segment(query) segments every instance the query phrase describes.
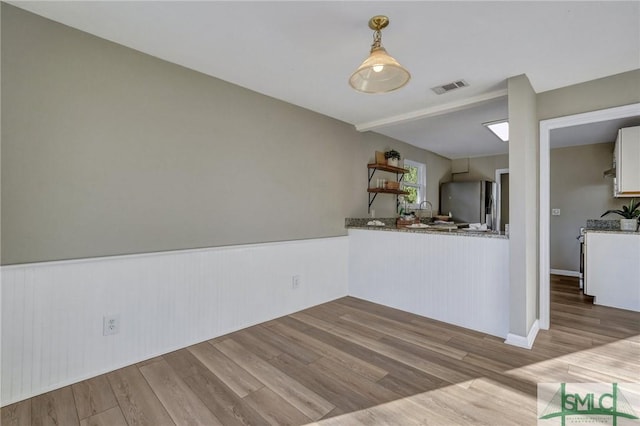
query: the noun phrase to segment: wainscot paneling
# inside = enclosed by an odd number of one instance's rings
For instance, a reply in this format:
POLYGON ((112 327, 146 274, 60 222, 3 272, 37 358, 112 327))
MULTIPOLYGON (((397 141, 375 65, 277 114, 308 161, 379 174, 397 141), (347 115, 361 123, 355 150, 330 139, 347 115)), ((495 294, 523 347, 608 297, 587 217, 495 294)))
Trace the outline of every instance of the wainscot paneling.
POLYGON ((505 338, 509 329, 509 281, 508 240, 503 238, 491 238, 478 236, 444 235, 433 233, 413 233, 355 230, 349 230, 349 295, 453 324, 505 338))
POLYGON ((348 237, 337 237, 306 240, 67 261, 7 266, 2 268, 2 380, 2 406, 174 350, 347 295, 348 261, 348 237), (104 315, 119 315, 120 329, 119 334, 103 336, 103 319, 104 315), (294 275, 300 275, 300 286, 294 290, 291 282, 294 275))

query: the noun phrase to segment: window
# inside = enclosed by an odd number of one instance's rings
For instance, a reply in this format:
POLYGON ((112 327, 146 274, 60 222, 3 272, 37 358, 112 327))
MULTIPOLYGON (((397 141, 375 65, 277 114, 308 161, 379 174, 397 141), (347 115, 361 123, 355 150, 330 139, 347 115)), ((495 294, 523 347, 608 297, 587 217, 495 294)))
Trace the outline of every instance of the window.
POLYGON ((404 196, 404 200, 408 203, 410 208, 417 209, 422 201, 426 200, 426 164, 421 163, 406 159, 404 161, 404 168, 410 170, 404 176, 402 183, 403 190, 409 192, 409 195, 404 196))

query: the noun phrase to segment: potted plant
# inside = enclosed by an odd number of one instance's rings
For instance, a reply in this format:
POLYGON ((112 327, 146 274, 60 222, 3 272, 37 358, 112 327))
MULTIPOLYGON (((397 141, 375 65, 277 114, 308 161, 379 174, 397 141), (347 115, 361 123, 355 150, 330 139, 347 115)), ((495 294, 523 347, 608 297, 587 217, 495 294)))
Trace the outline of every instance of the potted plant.
POLYGON ((399 161, 401 157, 400 156, 399 152, 396 151, 392 149, 390 150, 385 152, 385 157, 389 166, 398 167, 399 161))
POLYGON ((620 229, 628 231, 635 231, 638 227, 638 223, 640 220, 640 199, 638 202, 634 197, 630 202, 628 206, 624 205, 621 210, 609 210, 602 214, 601 217, 611 213, 617 214, 623 217, 620 221, 620 229))

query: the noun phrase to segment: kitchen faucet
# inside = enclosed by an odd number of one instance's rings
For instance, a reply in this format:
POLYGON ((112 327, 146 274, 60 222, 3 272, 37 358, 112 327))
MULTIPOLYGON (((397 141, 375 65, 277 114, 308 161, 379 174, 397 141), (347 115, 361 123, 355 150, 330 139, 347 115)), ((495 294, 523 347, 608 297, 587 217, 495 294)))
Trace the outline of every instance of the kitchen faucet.
POLYGON ((432 203, 427 200, 423 200, 419 205, 419 209, 422 210, 422 205, 426 203, 427 204, 429 205, 429 210, 430 214, 429 218, 433 219, 433 208, 432 203))

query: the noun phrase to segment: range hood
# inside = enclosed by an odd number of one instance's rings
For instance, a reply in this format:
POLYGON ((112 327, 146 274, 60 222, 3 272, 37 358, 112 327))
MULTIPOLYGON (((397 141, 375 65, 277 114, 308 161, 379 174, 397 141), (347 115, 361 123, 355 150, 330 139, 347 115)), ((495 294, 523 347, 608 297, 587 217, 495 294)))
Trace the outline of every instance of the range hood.
POLYGON ((615 177, 616 175, 616 168, 612 168, 603 172, 603 177, 615 177))

